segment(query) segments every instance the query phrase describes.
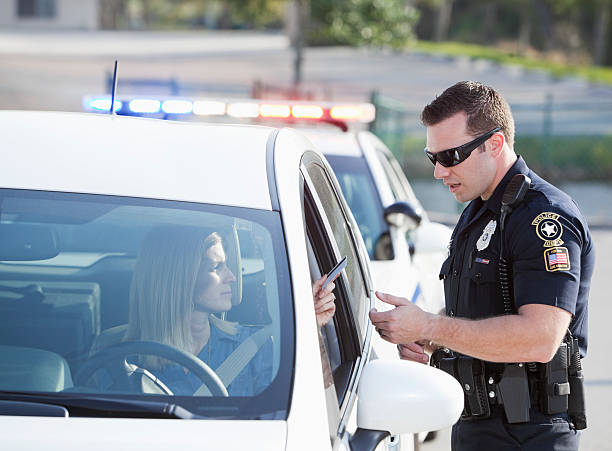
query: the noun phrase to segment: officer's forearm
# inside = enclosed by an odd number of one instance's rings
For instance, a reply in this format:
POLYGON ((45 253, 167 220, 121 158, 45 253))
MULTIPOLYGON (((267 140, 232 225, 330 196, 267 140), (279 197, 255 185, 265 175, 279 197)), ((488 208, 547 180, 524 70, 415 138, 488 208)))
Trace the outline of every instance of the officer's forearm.
POLYGON ((529 307, 515 315, 507 315, 479 320, 472 320, 435 315, 431 315, 428 322, 426 335, 428 339, 458 352, 485 360, 496 362, 547 362, 552 358, 568 326, 570 317, 569 313, 549 306, 523 307, 529 307))

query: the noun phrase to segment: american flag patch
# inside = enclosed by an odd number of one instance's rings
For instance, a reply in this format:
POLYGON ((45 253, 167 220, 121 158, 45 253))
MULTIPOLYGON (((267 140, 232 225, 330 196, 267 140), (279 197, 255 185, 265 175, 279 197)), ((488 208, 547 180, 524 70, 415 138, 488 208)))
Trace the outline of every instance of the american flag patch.
POLYGON ((490 260, 488 259, 477 257, 476 257, 474 261, 477 263, 488 264, 490 263, 490 260))
POLYGON ((544 253, 544 258, 547 272, 564 271, 570 269, 570 263, 569 256, 567 248, 563 247, 556 247, 547 249, 544 253))

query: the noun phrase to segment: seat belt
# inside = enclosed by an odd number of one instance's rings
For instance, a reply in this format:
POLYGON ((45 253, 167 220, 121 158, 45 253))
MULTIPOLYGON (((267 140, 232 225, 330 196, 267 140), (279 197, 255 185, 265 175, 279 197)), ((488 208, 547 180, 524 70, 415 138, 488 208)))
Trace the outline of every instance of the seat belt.
MULTIPOLYGON (((218 367, 215 372, 223 383, 225 387, 228 387, 252 359, 259 350, 271 336, 272 329, 272 325, 269 325, 251 335, 236 348, 218 367)), ((205 384, 202 384, 195 392, 193 396, 211 396, 211 392, 205 384)))

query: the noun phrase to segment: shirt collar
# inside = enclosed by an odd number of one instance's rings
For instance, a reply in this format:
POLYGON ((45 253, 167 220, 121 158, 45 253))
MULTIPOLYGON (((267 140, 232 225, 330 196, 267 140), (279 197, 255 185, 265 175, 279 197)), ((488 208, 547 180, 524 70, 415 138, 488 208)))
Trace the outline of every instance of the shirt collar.
POLYGON ((525 162, 520 155, 519 155, 513 166, 509 169, 497 186, 492 195, 486 202, 486 207, 496 214, 500 212, 501 208, 501 203, 505 189, 508 184, 514 175, 519 174, 528 175, 529 169, 525 162))

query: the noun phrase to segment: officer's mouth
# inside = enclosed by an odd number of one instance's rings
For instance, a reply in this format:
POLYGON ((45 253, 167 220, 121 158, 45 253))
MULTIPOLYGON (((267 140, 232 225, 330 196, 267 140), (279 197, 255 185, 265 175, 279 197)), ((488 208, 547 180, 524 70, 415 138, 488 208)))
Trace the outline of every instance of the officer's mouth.
POLYGON ((459 190, 459 189, 461 185, 460 183, 454 184, 448 184, 444 183, 448 186, 450 192, 453 193, 454 193, 459 190))

